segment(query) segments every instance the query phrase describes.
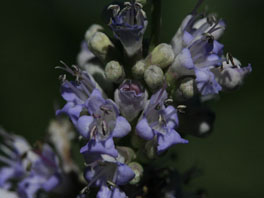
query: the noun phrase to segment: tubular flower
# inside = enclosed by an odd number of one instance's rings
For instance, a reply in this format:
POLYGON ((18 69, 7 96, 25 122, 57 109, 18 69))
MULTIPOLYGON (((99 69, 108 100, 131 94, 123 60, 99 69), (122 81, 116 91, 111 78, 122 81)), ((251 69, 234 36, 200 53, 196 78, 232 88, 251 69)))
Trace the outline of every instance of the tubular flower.
POLYGON ((217 21, 213 15, 208 17, 197 20, 197 14, 191 14, 186 17, 178 31, 172 40, 172 44, 174 51, 175 55, 175 59, 170 68, 168 72, 175 76, 176 78, 180 78, 184 76, 193 76, 196 80, 197 87, 199 91, 202 95, 210 95, 217 94, 222 88, 215 79, 214 75, 209 70, 212 68, 217 67, 221 65, 223 61, 222 54, 223 56, 223 45, 216 40, 220 37, 223 32, 225 25, 222 20, 217 21))
POLYGON ((121 113, 128 121, 132 121, 135 117, 137 117, 141 110, 143 110, 147 100, 148 94, 146 90, 144 88, 139 82, 132 80, 126 80, 118 87, 120 88, 115 91, 115 101, 119 107, 121 113))
POLYGON ((61 114, 65 114, 69 116, 73 123, 76 123, 78 119, 86 101, 92 92, 96 87, 96 84, 91 76, 87 73, 83 71, 82 71, 77 67, 73 67, 73 69, 72 69, 66 65, 65 64, 65 68, 60 67, 56 67, 66 71, 75 77, 77 79, 74 81, 69 81, 66 79, 66 75, 62 75, 60 78, 62 79, 61 94, 65 101, 67 102, 64 107, 56 112, 57 115, 61 114))
POLYGON ((130 2, 125 2, 124 4, 124 8, 122 9, 121 10, 119 5, 111 5, 107 8, 112 10, 112 17, 111 17, 109 25, 113 31, 115 36, 119 39, 123 46, 128 56, 132 56, 142 49, 142 42, 144 33, 146 29, 147 25, 146 15, 142 9, 142 5, 141 4, 134 1, 130 2))
POLYGON ((125 185, 135 177, 135 173, 133 171, 129 166, 125 164, 125 158, 119 154, 117 158, 112 158, 114 157, 107 155, 103 154, 98 156, 97 161, 90 161, 89 157, 85 158, 88 167, 86 169, 85 174, 85 178, 89 183, 88 187, 92 185, 100 186, 100 189, 97 195, 97 198, 125 198, 127 197, 124 192, 123 192, 117 187, 120 185, 125 185))
POLYGON ((4 138, 5 145, 1 145, 1 148, 4 152, 9 158, 2 156, 0 157, 0 161, 7 165, 0 169, 1 174, 0 177, 0 188, 4 189, 9 190, 14 188, 11 181, 17 181, 17 193, 19 197, 24 198, 34 198, 39 190, 44 190, 42 191, 48 192, 52 191, 61 184, 60 178, 63 176, 61 170, 59 166, 59 162, 58 158, 49 145, 45 144, 41 145, 41 149, 37 150, 32 148, 25 139, 19 136, 11 134, 1 131, 1 134, 4 138))
POLYGON ((101 92, 96 88, 92 93, 89 98, 86 102, 85 106, 87 109, 90 116, 84 115, 79 118, 77 123, 77 127, 79 131, 82 136, 88 139, 87 145, 81 149, 83 151, 100 152, 111 155, 117 157, 117 152, 114 147, 113 137, 118 138, 124 137, 129 133, 131 129, 130 125, 127 120, 123 117, 119 115, 119 111, 117 106, 112 100, 103 98, 101 92))
POLYGON ((174 129, 178 124, 177 110, 172 106, 167 106, 166 108, 164 104, 167 98, 167 93, 164 89, 160 89, 151 97, 149 102, 143 113, 142 117, 139 121, 136 127, 136 131, 138 135, 144 139, 149 140, 153 140, 157 148, 157 153, 160 153, 164 151, 174 144, 183 143, 188 143, 188 141, 180 137, 179 133, 174 129))

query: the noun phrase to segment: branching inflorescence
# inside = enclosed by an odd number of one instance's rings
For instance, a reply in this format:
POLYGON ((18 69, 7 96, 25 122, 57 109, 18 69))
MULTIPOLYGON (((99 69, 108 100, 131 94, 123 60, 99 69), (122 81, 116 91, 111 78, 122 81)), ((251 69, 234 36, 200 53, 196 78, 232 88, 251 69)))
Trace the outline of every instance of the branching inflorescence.
MULTIPOLYGON (((65 127, 67 122, 61 118, 53 123, 48 141, 54 148, 45 143, 39 143, 37 148, 32 148, 23 137, 1 132, 4 142, 1 146, 3 153, 0 158, 4 165, 0 170, 0 195, 5 192, 5 197, 16 197, 29 198, 37 197, 44 193, 55 193, 57 197, 66 197, 76 191, 68 189, 75 185, 77 190, 84 189, 72 197, 122 198, 129 197, 141 198, 146 197, 199 197, 199 193, 192 193, 186 194, 181 190, 181 186, 187 183, 191 177, 193 170, 183 175, 178 174, 175 168, 162 167, 157 170, 152 164, 154 159, 160 159, 171 146, 178 144, 187 144, 188 140, 183 137, 189 135, 203 137, 209 134, 212 130, 214 119, 214 113, 209 110, 205 102, 218 96, 221 91, 231 91, 240 87, 246 75, 251 72, 251 64, 243 68, 237 59, 232 57, 230 53, 224 54, 224 45, 218 42, 226 27, 225 22, 212 14, 199 14, 197 10, 202 1, 200 1, 191 13, 185 17, 170 44, 164 43, 156 43, 155 32, 144 36, 148 23, 147 15, 143 10, 145 2, 134 0, 120 4, 112 4, 108 6, 107 11, 110 15, 108 25, 113 33, 113 37, 108 37, 102 26, 94 24, 86 32, 77 61, 77 66, 70 67, 61 61, 63 66, 57 67, 67 73, 60 76, 61 82, 61 94, 66 103, 62 108, 56 111, 57 115, 68 115, 77 132, 81 146, 80 153, 84 159, 85 169, 83 175, 70 156, 71 145, 70 128, 65 127), (74 174, 77 182, 71 182, 74 174)), ((159 14, 160 0, 153 0, 153 20, 161 20, 156 18, 159 14)), ((159 28, 160 22, 152 22, 152 31, 159 28)))

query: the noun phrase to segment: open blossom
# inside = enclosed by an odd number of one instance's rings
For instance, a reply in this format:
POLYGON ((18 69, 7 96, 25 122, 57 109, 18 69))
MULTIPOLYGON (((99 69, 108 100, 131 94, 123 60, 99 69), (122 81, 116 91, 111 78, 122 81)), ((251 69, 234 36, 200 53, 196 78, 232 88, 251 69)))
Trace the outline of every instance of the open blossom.
POLYGON ((147 22, 146 17, 141 4, 134 1, 130 2, 125 2, 124 4, 124 8, 122 9, 121 10, 119 5, 110 5, 108 9, 112 9, 113 11, 113 16, 112 16, 109 24, 114 33, 114 34, 121 42, 126 52, 129 56, 133 56, 136 53, 141 50, 142 46, 142 44, 143 36, 147 26, 147 22))
POLYGON ((77 128, 83 137, 87 138, 88 142, 86 146, 81 150, 87 150, 93 152, 97 151, 114 156, 117 156, 117 152, 114 147, 113 138, 120 138, 125 136, 131 131, 131 127, 127 120, 123 117, 118 114, 120 114, 117 106, 112 100, 103 98, 101 93, 98 89, 94 89, 94 90, 86 102, 85 106, 89 114, 90 115, 84 115, 79 118, 77 124, 77 128))
POLYGON ((18 180, 23 178, 25 176, 26 172, 24 165, 26 163, 27 163, 25 159, 24 161, 24 156, 31 148, 31 147, 27 141, 22 137, 20 136, 7 134, 6 132, 1 129, 0 133, 4 140, 3 143, 5 143, 0 145, 2 150, 4 154, 0 156, 0 162, 4 164, 4 166, 0 168, 0 188, 7 189, 11 189, 12 185, 10 181, 11 180, 15 178, 18 180))
POLYGON ((117 158, 114 158, 111 156, 103 154, 98 154, 98 158, 94 161, 90 160, 89 156, 85 157, 87 165, 88 166, 85 171, 85 179, 89 182, 89 186, 93 185, 100 186, 100 189, 97 195, 97 198, 125 198, 127 197, 124 192, 123 192, 117 187, 120 185, 125 185, 135 177, 135 173, 133 171, 129 166, 125 164, 125 158, 119 154, 117 158))
POLYGON ((132 121, 144 108, 148 97, 148 93, 147 92, 144 88, 139 82, 132 80, 126 80, 118 87, 120 88, 115 91, 115 101, 119 107, 121 113, 128 121, 132 121))
POLYGON ((6 145, 2 145, 2 149, 9 158, 0 155, 0 161, 6 165, 0 169, 1 174, 0 177, 0 188, 8 190, 15 188, 13 187, 11 181, 15 180, 18 184, 16 188, 18 196, 22 198, 34 198, 36 194, 39 190, 43 190, 49 192, 53 190, 60 185, 60 178, 62 177, 62 173, 59 166, 59 162, 58 158, 53 151, 49 145, 43 144, 39 150, 31 148, 31 147, 25 139, 19 136, 5 133, 6 132, 1 131, 1 135, 3 136, 6 145))
POLYGON ((18 188, 18 192, 21 197, 26 198, 31 198, 35 197, 35 195, 40 189, 45 191, 48 192, 53 190, 60 184, 62 175, 59 165, 59 161, 57 157, 49 145, 45 144, 44 144, 41 149, 42 150, 36 150, 31 153, 31 162, 30 171, 26 177, 19 183, 18 188))
POLYGON ((167 93, 164 89, 160 89, 151 97, 149 102, 143 113, 142 117, 139 121, 136 127, 136 131, 138 135, 144 139, 149 140, 154 140, 154 144, 157 144, 157 152, 160 153, 164 151, 174 144, 183 143, 188 143, 188 141, 180 137, 177 131, 174 129, 178 123, 177 110, 172 106, 165 107, 164 104, 167 98, 167 93))
POLYGON ((67 114, 71 119, 73 123, 76 123, 79 117, 85 103, 88 98, 93 90, 96 86, 96 84, 93 79, 89 74, 85 72, 80 70, 78 67, 74 67, 73 70, 65 64, 65 68, 57 67, 66 71, 75 77, 76 77, 76 81, 69 81, 66 79, 66 75, 63 75, 62 78, 61 94, 64 99, 66 103, 62 109, 56 111, 56 115, 63 114, 67 114))
POLYGON ((221 67, 219 68, 214 68, 211 70, 214 74, 217 82, 223 87, 223 89, 228 91, 233 90, 237 88, 242 84, 245 77, 248 74, 252 71, 252 68, 250 64, 248 66, 242 67, 241 68, 241 63, 236 58, 230 57, 232 59, 228 61, 224 61, 221 67))
POLYGON ((174 51, 175 55, 175 59, 172 65, 168 71, 177 78, 180 78, 184 76, 193 76, 197 79, 195 80, 198 89, 202 95, 209 95, 218 94, 222 88, 215 79, 214 75, 210 71, 211 68, 217 67, 221 65, 223 61, 222 54, 223 56, 223 45, 216 40, 220 37, 223 32, 225 25, 222 20, 217 21, 214 16, 210 16, 197 20, 197 14, 191 14, 186 17, 183 21, 181 26, 176 34, 172 40, 172 44, 174 51))

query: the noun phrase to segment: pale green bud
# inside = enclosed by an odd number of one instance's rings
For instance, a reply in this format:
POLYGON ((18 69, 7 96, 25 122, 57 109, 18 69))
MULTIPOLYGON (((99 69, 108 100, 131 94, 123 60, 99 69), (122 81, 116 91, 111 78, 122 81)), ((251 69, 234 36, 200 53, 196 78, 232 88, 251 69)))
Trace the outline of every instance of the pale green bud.
POLYGON ((175 98, 178 100, 184 100, 192 98, 197 92, 197 90, 195 84, 195 80, 192 78, 186 78, 181 81, 179 86, 177 90, 176 89, 175 98))
POLYGON ((108 62, 105 68, 105 75, 107 79, 113 82, 118 83, 122 81, 125 76, 124 70, 122 66, 118 63, 120 62, 115 61, 112 61, 108 62))
POLYGON ((138 61, 132 68, 132 72, 133 76, 137 79, 143 79, 144 77, 144 73, 146 69, 146 65, 144 61, 142 60, 138 61))
POLYGON ((91 51, 99 58, 100 58, 101 61, 105 61, 111 55, 109 54, 114 52, 113 51, 114 46, 110 39, 107 36, 107 35, 101 32, 96 32, 88 42, 88 46, 91 51))
POLYGON ((91 38, 92 38, 94 34, 103 30, 103 27, 97 24, 93 24, 93 26, 92 24, 86 32, 85 35, 85 39, 87 43, 88 43, 91 38))
POLYGON ((130 182, 130 184, 135 184, 139 183, 143 175, 143 168, 140 164, 136 162, 131 162, 133 163, 129 163, 128 166, 134 171, 135 175, 135 176, 130 182))
POLYGON ((117 146, 118 153, 124 158, 124 163, 127 164, 134 160, 136 157, 136 155, 133 149, 129 147, 119 146, 117 146))
POLYGON ((163 69, 164 69, 169 66, 173 62, 174 58, 174 53, 172 48, 170 45, 163 43, 155 47, 152 51, 147 57, 145 60, 146 64, 149 65, 155 65, 163 69))
POLYGON ((144 74, 144 79, 146 83, 150 89, 155 90, 159 88, 163 85, 164 79, 164 74, 161 68, 155 65, 150 65, 146 70, 144 74))

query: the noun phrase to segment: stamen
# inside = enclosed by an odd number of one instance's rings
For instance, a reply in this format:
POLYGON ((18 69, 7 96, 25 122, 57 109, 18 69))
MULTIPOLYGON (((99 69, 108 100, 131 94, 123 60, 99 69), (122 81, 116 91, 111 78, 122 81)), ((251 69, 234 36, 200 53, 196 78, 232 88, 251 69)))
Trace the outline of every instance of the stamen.
MULTIPOLYGON (((120 6, 118 5, 111 5, 109 6, 108 6, 107 10, 112 10, 113 17, 117 16, 120 11, 120 6)), ((110 18, 110 25, 112 22, 112 18, 110 18)))
POLYGON ((101 107, 100 105, 100 111, 101 109, 104 113, 108 114, 112 112, 112 110, 102 105, 101 107))
POLYGON ((90 139, 94 138, 95 140, 96 138, 97 127, 98 126, 94 125, 91 130, 90 133, 90 139))
POLYGON ((187 106, 185 105, 179 105, 178 104, 177 109, 180 113, 186 113, 187 106))
POLYGON ((165 107, 166 107, 173 103, 173 99, 168 99, 164 101, 164 103, 165 107))
POLYGON ((107 133, 107 125, 104 119, 101 124, 102 128, 103 135, 105 136, 107 133))
POLYGON ((161 114, 159 114, 159 122, 161 125, 165 125, 166 123, 166 121, 163 115, 161 114))
POLYGON ((109 180, 107 180, 107 184, 109 188, 110 186, 110 190, 111 189, 116 187, 116 184, 113 182, 109 180))
POLYGON ((63 75, 60 75, 58 79, 63 83, 65 82, 67 77, 66 74, 61 74, 63 75))

